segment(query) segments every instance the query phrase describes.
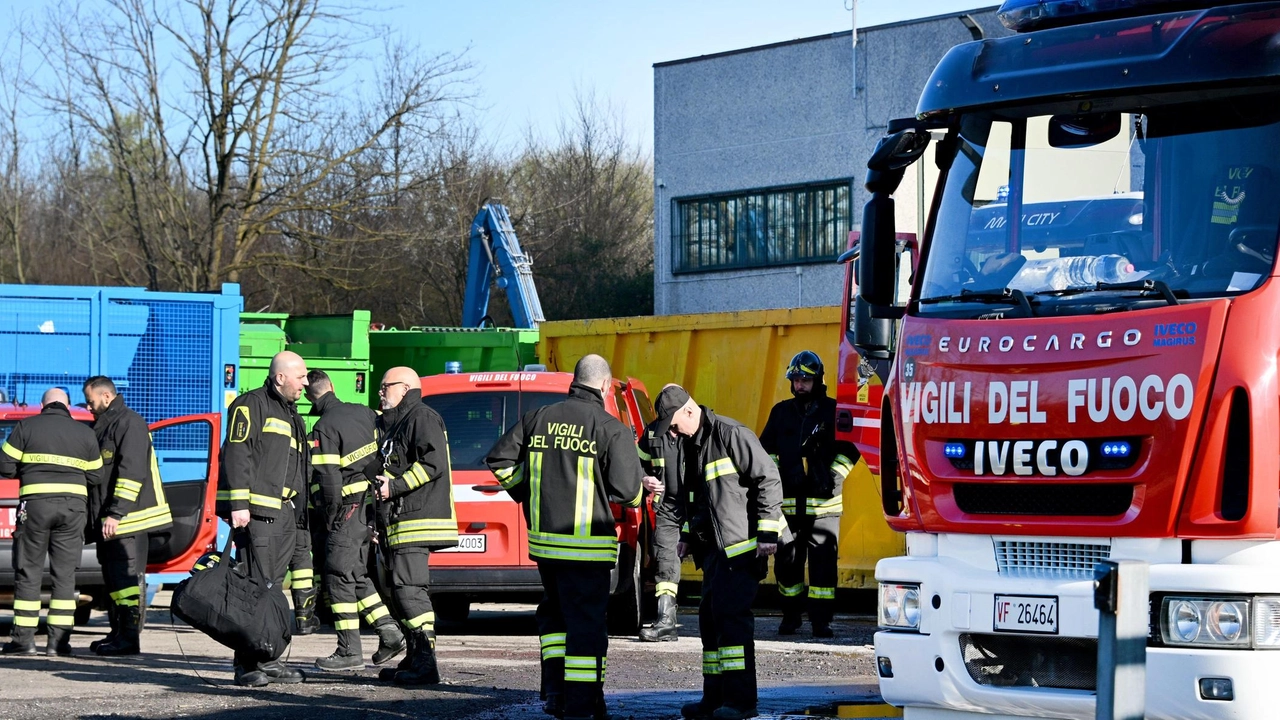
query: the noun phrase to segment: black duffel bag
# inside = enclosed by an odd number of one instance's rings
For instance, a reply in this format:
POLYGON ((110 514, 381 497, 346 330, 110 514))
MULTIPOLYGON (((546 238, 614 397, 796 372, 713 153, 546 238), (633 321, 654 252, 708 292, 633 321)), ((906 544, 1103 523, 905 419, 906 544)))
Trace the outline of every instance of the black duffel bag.
POLYGON ((171 606, 173 614, 235 652, 240 658, 260 663, 272 661, 281 656, 291 641, 293 614, 281 589, 260 578, 251 576, 249 570, 252 561, 250 543, 244 543, 241 561, 234 560, 231 552, 233 531, 229 536, 218 562, 201 570, 193 571, 193 575, 179 584, 172 595, 171 606))

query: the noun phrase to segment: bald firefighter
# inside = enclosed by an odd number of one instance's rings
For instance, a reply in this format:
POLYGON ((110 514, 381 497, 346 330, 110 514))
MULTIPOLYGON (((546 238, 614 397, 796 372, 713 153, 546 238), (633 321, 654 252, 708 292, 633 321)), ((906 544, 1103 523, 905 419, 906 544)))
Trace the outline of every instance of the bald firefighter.
POLYGON ((382 414, 378 420, 381 439, 380 456, 383 472, 376 477, 379 500, 380 539, 389 554, 388 578, 393 601, 392 610, 408 635, 409 652, 396 668, 385 668, 378 677, 403 685, 423 685, 441 682, 435 654, 434 610, 430 599, 428 559, 431 550, 457 546, 458 528, 452 493, 452 482, 446 431, 441 415, 422 402, 420 379, 411 367, 394 367, 385 373, 380 388, 382 414))
POLYGON ((39 620, 41 583, 47 555, 53 587, 46 620, 48 631, 46 655, 71 655, 69 637, 73 627, 76 604, 75 575, 84 545, 88 497, 102 482, 102 459, 97 440, 91 428, 71 418, 67 393, 59 387, 44 392, 41 413, 18 423, 0 449, 0 477, 17 478, 20 482, 16 527, 13 534, 14 618, 11 640, 0 649, 5 655, 36 655, 34 636, 39 620))
MULTIPOLYGON (((264 386, 238 396, 228 410, 229 425, 221 456, 218 502, 219 515, 229 520, 241 551, 249 549, 250 573, 269 587, 268 592, 280 592, 294 550, 299 514, 305 512, 305 483, 311 472, 306 428, 295 407, 307 383, 307 369, 301 356, 287 351, 274 355, 264 386)), ((277 658, 264 663, 237 654, 235 661, 235 682, 244 687, 261 687, 271 683, 296 683, 304 681, 302 673, 285 665, 277 658)))
POLYGON ((537 613, 542 655, 542 689, 546 713, 568 720, 609 719, 603 695, 608 641, 606 617, 611 571, 619 553, 610 501, 636 508, 642 502, 642 473, 633 433, 605 410, 604 396, 614 390, 610 365, 599 355, 587 355, 578 361, 567 400, 530 411, 498 441, 486 462, 511 497, 522 504, 528 528, 530 558, 537 562, 544 591, 537 613))

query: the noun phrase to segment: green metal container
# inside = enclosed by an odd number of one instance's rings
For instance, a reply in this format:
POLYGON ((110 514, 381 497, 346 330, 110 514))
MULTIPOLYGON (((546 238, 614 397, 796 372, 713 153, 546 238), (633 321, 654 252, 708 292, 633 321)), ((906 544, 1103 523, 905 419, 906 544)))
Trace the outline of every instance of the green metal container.
POLYGON ((373 375, 372 382, 376 387, 387 368, 407 365, 423 376, 445 373, 447 362, 459 361, 463 373, 519 370, 537 362, 536 344, 540 335, 537 330, 503 328, 413 327, 407 330, 374 330, 369 333, 369 351, 373 375))
MULTIPOLYGON (((278 313, 241 313, 241 393, 259 387, 265 382, 271 357, 282 349, 298 353, 306 363, 308 370, 324 370, 333 381, 335 394, 344 401, 370 404, 369 384, 370 378, 369 338, 370 313, 366 310, 357 310, 349 315, 290 316, 278 313)), ((308 428, 313 426, 316 418, 309 415, 310 405, 305 396, 298 401, 298 410, 306 417, 308 428)))

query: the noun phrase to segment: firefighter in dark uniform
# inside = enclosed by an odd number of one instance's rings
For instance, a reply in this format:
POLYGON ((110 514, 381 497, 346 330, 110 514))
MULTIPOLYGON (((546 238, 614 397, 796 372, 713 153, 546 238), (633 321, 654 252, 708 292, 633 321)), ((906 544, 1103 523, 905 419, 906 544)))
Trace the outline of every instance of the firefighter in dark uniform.
POLYGON ((17 522, 13 535, 14 617, 11 639, 0 651, 9 655, 35 655, 34 637, 41 607, 40 592, 46 554, 49 558, 53 588, 46 621, 48 631, 46 655, 71 655, 69 636, 73 627, 76 604, 75 575, 83 549, 87 518, 87 499, 102 483, 102 460, 96 437, 90 428, 70 417, 68 394, 58 387, 44 392, 41 414, 20 421, 0 448, 0 477, 17 478, 20 482, 17 522))
POLYGON ((608 718, 603 696, 608 640, 606 617, 611 574, 618 552, 611 501, 638 508, 643 496, 641 469, 633 433, 604 409, 604 394, 614 390, 610 365, 599 355, 586 355, 577 364, 567 400, 529 412, 497 442, 486 462, 511 497, 522 504, 528 527, 530 558, 537 562, 544 590, 537 612, 542 658, 542 689, 547 713, 561 718, 608 718))
POLYGON ((816 354, 808 350, 798 353, 791 361, 786 372, 794 398, 774 405, 761 436, 761 443, 777 463, 783 484, 783 511, 795 540, 780 550, 775 560, 775 574, 783 603, 784 615, 777 631, 781 635, 794 634, 801 625, 805 599, 805 564, 808 559, 808 610, 814 638, 831 638, 837 576, 838 535, 842 508, 843 483, 859 455, 851 445, 836 443, 834 432, 836 401, 827 396, 822 362, 816 354))
POLYGON ((422 401, 420 380, 413 368, 397 367, 385 372, 380 388, 382 414, 379 418, 381 474, 376 476, 379 499, 379 540, 388 551, 392 611, 408 634, 409 652, 397 667, 383 669, 378 677, 403 685, 435 684, 441 682, 435 655, 434 610, 430 599, 428 562, 430 550, 456 546, 459 538, 452 492, 452 480, 446 432, 441 416, 422 401))
POLYGON ((677 597, 681 572, 681 562, 677 549, 684 517, 685 502, 681 495, 681 480, 683 472, 683 441, 675 434, 669 431, 660 435, 655 432, 658 421, 654 420, 643 432, 638 444, 641 463, 647 475, 644 479, 645 489, 654 494, 655 527, 652 542, 657 569, 655 574, 658 617, 651 627, 639 630, 640 639, 647 642, 674 641, 678 640, 677 597))
MULTIPOLYGON (((218 497, 218 514, 230 521, 240 553, 249 552, 250 573, 269 585, 271 592, 280 592, 294 549, 298 513, 305 512, 305 503, 296 501, 303 496, 310 471, 306 428, 294 405, 307 384, 305 361, 293 352, 283 351, 272 358, 265 386, 238 396, 228 409, 229 427, 222 449, 218 497)), ((296 683, 304 680, 302 673, 283 664, 278 658, 262 664, 237 655, 235 659, 235 680, 240 686, 259 687, 272 683, 296 683)))
POLYGON ((699 612, 703 652, 703 698, 682 708, 683 717, 738 720, 756 715, 757 695, 754 649, 754 618, 750 609, 761 579, 767 574, 767 557, 775 553, 786 525, 781 513, 782 491, 777 469, 751 430, 696 404, 684 389, 673 385, 660 392, 656 405, 658 420, 656 431, 666 432, 668 426, 684 438, 685 476, 687 530, 682 534, 681 556, 691 550, 703 571, 702 597, 699 612))
POLYGON ((104 375, 88 378, 83 387, 86 404, 95 417, 93 429, 100 447, 105 481, 100 496, 90 501, 91 515, 99 539, 97 550, 105 584, 112 603, 109 610, 112 632, 100 643, 91 643, 91 650, 102 656, 134 655, 139 653, 142 604, 150 533, 170 528, 173 521, 162 483, 148 425, 143 418, 127 406, 117 393, 115 383, 104 375))
POLYGON ((372 658, 375 665, 384 664, 405 649, 404 635, 382 601, 367 572, 370 535, 366 512, 370 509, 370 471, 381 470, 377 439, 377 414, 367 406, 340 401, 334 393, 331 379, 324 371, 314 370, 308 374, 307 395, 312 404, 312 413, 320 416, 311 433, 312 455, 311 497, 322 538, 324 563, 323 582, 333 616, 338 645, 333 654, 315 661, 318 668, 328 671, 361 668, 364 664, 360 633, 360 618, 362 614, 379 635, 379 646, 372 658))

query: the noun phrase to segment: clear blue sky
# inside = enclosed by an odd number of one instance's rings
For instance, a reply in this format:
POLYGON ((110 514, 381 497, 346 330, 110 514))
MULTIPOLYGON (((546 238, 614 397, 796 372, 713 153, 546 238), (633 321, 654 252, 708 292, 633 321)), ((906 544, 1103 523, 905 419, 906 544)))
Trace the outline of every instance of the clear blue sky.
MULTIPOLYGON (((528 127, 547 137, 555 132, 557 121, 578 90, 590 90, 621 114, 630 133, 648 148, 652 143, 652 64, 660 62, 847 30, 852 26, 851 0, 645 0, 638 2, 567 0, 419 0, 410 2, 397 2, 367 19, 386 24, 431 51, 464 51, 475 68, 482 126, 489 137, 506 146, 520 140, 528 127)), ((861 27, 998 4, 997 0, 859 0, 858 23, 861 27)), ((5 0, 0 15, 0 34, 7 34, 15 14, 61 6, 66 0, 5 0)), ((90 6, 101 0, 81 0, 90 6)))

